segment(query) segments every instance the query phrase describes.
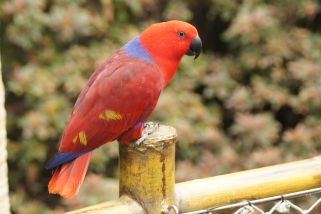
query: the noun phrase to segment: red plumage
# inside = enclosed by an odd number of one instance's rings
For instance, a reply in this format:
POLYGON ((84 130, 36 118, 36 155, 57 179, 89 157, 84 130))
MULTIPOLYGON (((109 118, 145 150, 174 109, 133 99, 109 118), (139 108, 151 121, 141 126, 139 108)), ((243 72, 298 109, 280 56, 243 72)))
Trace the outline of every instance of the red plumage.
POLYGON ((55 171, 48 185, 49 192, 55 194, 59 194, 66 198, 70 198, 75 195, 78 191, 80 186, 84 179, 89 164, 90 158, 91 153, 89 152, 68 163, 63 165, 55 170, 55 171))

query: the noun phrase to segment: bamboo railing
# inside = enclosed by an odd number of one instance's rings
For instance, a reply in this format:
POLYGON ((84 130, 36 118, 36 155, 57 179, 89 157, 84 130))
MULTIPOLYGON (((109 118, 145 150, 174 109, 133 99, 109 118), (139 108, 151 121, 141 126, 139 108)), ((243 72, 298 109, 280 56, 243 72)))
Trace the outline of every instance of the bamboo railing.
POLYGON ((169 213, 168 207, 175 205, 179 212, 189 212, 215 206, 219 206, 244 200, 251 200, 263 198, 315 188, 321 187, 321 157, 317 157, 310 159, 240 172, 184 182, 176 184, 174 175, 175 169, 175 153, 176 129, 166 126, 160 126, 159 129, 149 136, 141 145, 137 146, 135 144, 125 145, 120 145, 120 162, 119 166, 120 170, 120 182, 119 186, 120 198, 117 200, 107 202, 70 212, 70 214, 152 214, 169 213))

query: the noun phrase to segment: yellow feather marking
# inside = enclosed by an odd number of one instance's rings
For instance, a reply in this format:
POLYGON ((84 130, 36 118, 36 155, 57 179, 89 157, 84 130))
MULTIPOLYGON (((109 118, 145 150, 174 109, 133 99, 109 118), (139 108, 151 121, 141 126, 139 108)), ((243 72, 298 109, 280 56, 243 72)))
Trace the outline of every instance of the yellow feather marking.
POLYGON ((102 112, 100 115, 99 113, 99 119, 103 119, 104 121, 105 118, 102 112))
POLYGON ((111 120, 120 120, 122 119, 122 115, 114 111, 107 111, 105 112, 106 118, 106 119, 111 120))
POLYGON ((77 142, 78 136, 77 134, 73 139, 72 142, 74 144, 77 142))
POLYGON ((81 131, 79 134, 79 139, 80 143, 84 145, 85 147, 87 144, 87 137, 84 131, 81 131))
POLYGON ((112 120, 120 120, 122 119, 122 115, 120 113, 110 110, 106 110, 106 111, 100 114, 99 115, 99 119, 102 119, 107 121, 112 120))

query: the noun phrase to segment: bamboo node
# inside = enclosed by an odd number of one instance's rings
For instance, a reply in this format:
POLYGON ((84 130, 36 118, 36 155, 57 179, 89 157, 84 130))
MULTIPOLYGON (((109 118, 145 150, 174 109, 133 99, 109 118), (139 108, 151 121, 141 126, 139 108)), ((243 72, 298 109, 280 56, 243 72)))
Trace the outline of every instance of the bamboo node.
POLYGON ((177 135, 176 129, 172 127, 161 125, 159 125, 159 126, 155 131, 148 135, 144 141, 143 141, 138 145, 134 143, 127 144, 128 147, 135 150, 142 152, 146 152, 146 150, 151 149, 153 149, 159 152, 163 150, 164 150, 164 148, 176 142, 177 141, 172 139, 176 139, 177 135))

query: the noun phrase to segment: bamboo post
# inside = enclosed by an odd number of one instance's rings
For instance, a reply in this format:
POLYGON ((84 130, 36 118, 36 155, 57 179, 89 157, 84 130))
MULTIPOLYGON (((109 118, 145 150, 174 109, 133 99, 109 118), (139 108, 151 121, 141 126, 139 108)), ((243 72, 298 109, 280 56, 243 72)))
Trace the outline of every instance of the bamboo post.
POLYGON ((171 127, 161 125, 157 130, 147 137, 147 139, 138 146, 133 143, 119 146, 120 158, 119 162, 120 176, 119 187, 120 199, 77 210, 68 214, 80 214, 82 213, 91 214, 157 214, 166 213, 167 207, 173 204, 174 200, 175 172, 175 154, 176 130, 171 127))
POLYGON ((134 144, 120 145, 119 151, 120 153, 120 160, 119 164, 120 172, 120 182, 119 186, 120 190, 120 195, 127 195, 137 201, 144 209, 147 214, 159 214, 166 210, 168 206, 172 205, 174 201, 175 169, 175 151, 176 131, 174 128, 166 126, 160 126, 157 131, 151 134, 141 145, 137 146, 134 144))

